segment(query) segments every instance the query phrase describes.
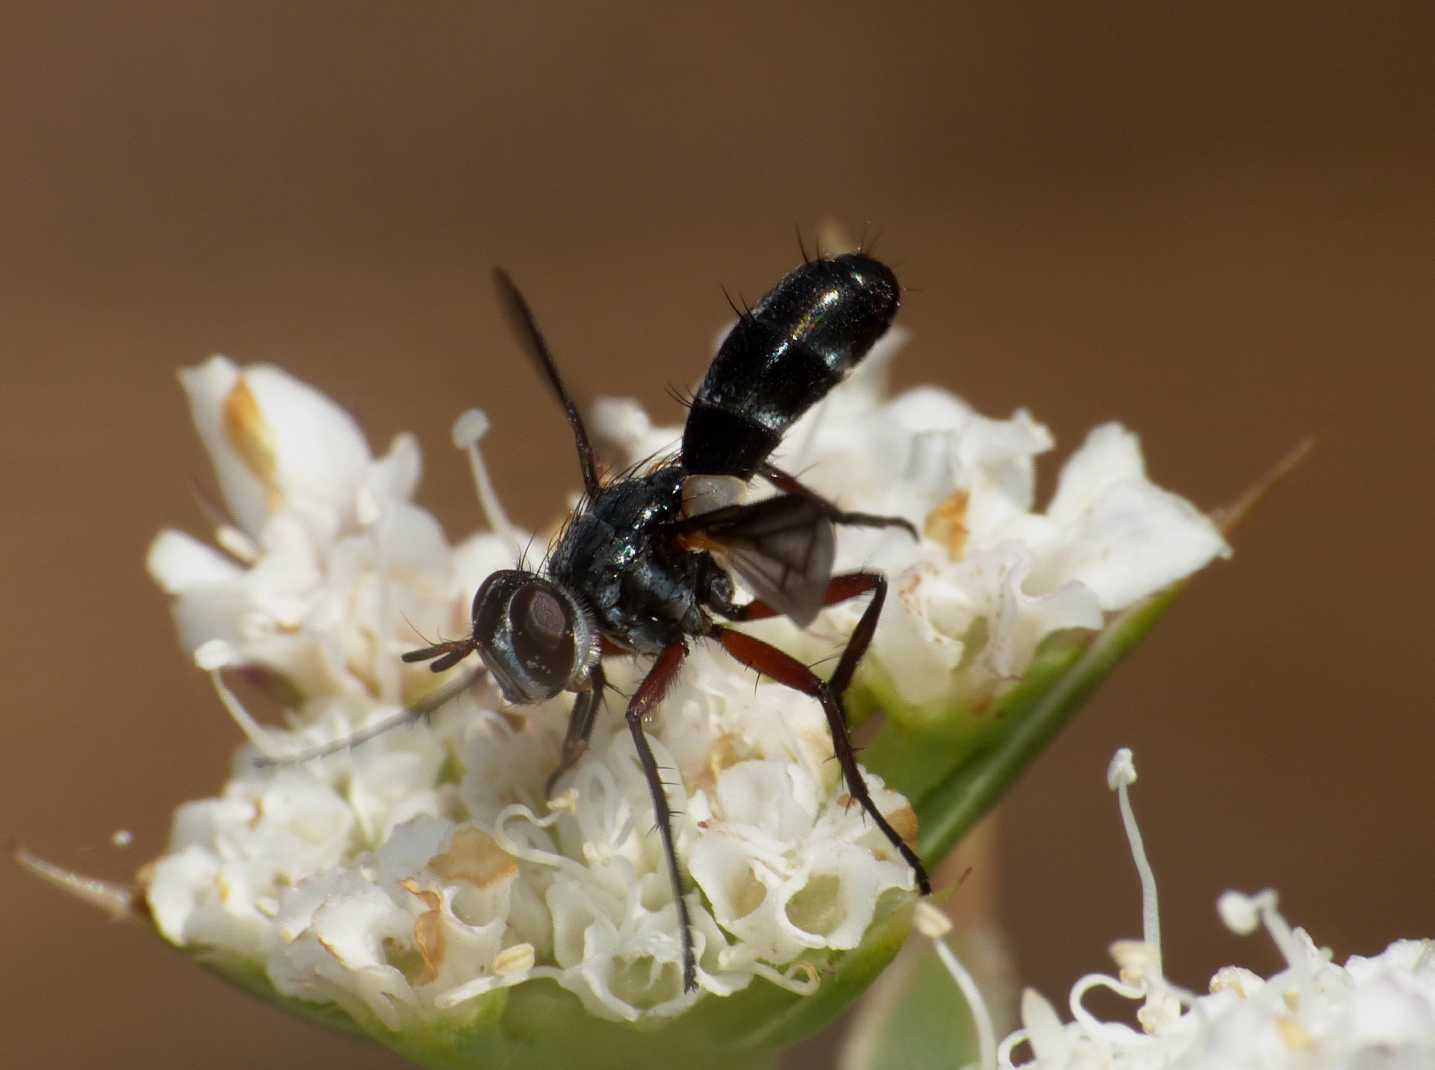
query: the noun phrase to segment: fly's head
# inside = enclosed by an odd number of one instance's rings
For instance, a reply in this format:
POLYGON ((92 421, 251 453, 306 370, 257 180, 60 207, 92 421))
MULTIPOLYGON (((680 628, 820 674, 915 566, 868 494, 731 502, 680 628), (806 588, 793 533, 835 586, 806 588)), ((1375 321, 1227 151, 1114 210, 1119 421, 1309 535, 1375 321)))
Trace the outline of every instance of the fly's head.
POLYGON ((541 702, 565 690, 580 690, 587 686, 588 674, 599 655, 599 633, 590 615, 570 591, 534 573, 520 570, 501 570, 490 575, 477 590, 472 605, 472 634, 466 639, 442 643, 403 655, 406 662, 430 661, 434 672, 444 671, 476 651, 508 702, 520 705, 541 702))

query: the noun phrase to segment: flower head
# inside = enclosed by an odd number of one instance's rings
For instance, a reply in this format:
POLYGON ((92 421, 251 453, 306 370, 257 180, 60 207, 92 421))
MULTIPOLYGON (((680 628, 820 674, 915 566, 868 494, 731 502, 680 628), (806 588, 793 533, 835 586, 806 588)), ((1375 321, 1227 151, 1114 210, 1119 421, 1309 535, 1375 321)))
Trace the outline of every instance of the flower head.
MULTIPOLYGON (((576 994, 593 1014, 625 1020, 674 1014, 694 1001, 681 987, 681 940, 646 789, 628 734, 606 719, 559 800, 544 798, 567 712, 564 700, 511 713, 481 681, 463 692, 427 730, 398 731, 307 766, 270 770, 243 753, 222 796, 187 804, 177 813, 169 851, 153 866, 147 893, 157 925, 175 943, 231 953, 260 963, 278 992, 311 1002, 331 1002, 393 1030, 527 980, 549 978, 576 994)), ((454 626, 485 571, 511 563, 508 542, 491 533, 453 550, 430 515, 411 501, 419 466, 412 440, 401 438, 388 458, 376 462, 350 419, 321 395, 274 368, 241 369, 219 358, 182 377, 235 523, 218 535, 229 557, 175 531, 161 534, 150 553, 151 570, 173 595, 180 631, 263 756, 277 757, 344 739, 398 713, 429 675, 403 666, 398 656, 417 641, 406 620, 454 626), (236 666, 259 667, 285 681, 296 695, 284 730, 256 726, 220 673, 236 666), (289 439, 275 426, 281 418, 304 425, 303 439, 289 439)), ((727 995, 759 978, 800 991, 814 984, 812 969, 793 965, 806 953, 851 949, 861 942, 887 892, 909 893, 912 873, 840 793, 821 711, 698 650, 664 707, 655 745, 661 764, 678 772, 671 784, 679 848, 710 907, 694 903, 701 990, 727 995)), ((910 808, 873 777, 878 804, 899 824, 912 825, 910 808)), ((618 692, 631 693, 642 667, 623 662, 608 674, 618 692)))
MULTIPOLYGON (((1129 787, 1137 779, 1129 750, 1121 750, 1111 764, 1107 780, 1119 796, 1122 816, 1143 888, 1143 937, 1112 944, 1120 975, 1087 974, 1073 986, 1068 1003, 1073 1020, 1065 1024, 1050 1002, 1029 988, 1020 1002, 1023 1025, 994 1051, 984 1048, 982 1065, 1017 1070, 1126 1070, 1178 1066, 1195 1070, 1386 1067, 1415 1069, 1435 1064, 1435 940, 1398 940, 1373 957, 1352 956, 1341 966, 1302 929, 1291 927, 1278 911, 1275 892, 1223 893, 1218 904, 1219 917, 1235 933, 1248 934, 1264 928, 1285 960, 1285 967, 1267 978, 1240 966, 1223 967, 1210 980, 1207 994, 1199 995, 1173 984, 1164 974, 1155 884, 1129 800, 1129 787), (1141 1029, 1100 1019, 1083 1004, 1087 994, 1099 987, 1142 1004, 1135 1015, 1141 1029), (1017 1063, 1015 1052, 1025 1046, 1032 1058, 1017 1063)), ((937 948, 959 981, 963 972, 944 945, 937 948)), ((978 1002, 970 1003, 975 1013, 985 1015, 978 1002)))
MULTIPOLYGON (((759 990, 805 1000, 848 962, 868 979, 894 951, 914 889, 913 871, 845 791, 819 705, 699 644, 646 732, 666 780, 697 954, 697 992, 684 991, 679 915, 633 740, 611 708, 554 799, 545 786, 559 759, 571 697, 512 710, 483 673, 436 678, 399 657, 425 641, 414 629, 462 631, 474 589, 523 544, 497 506, 475 445, 485 422, 469 413, 455 437, 470 448, 493 530, 454 544, 414 498, 421 465, 407 435, 376 459, 353 419, 321 394, 274 367, 240 368, 218 356, 180 376, 224 499, 213 546, 170 530, 149 551, 150 572, 171 596, 181 638, 249 739, 221 793, 180 807, 165 854, 147 869, 144 895, 160 933, 283 998, 334 1009, 403 1051, 417 1032, 498 1020, 506 1001, 563 990, 595 1020, 663 1022, 717 998, 759 990), (236 674, 259 678, 284 704, 284 724, 261 726, 232 687, 236 674), (436 688, 449 700, 416 726, 375 734, 436 688), (298 766, 271 768, 260 762, 341 744, 359 734, 374 739, 298 766)), ((995 421, 933 387, 887 399, 882 375, 898 336, 790 433, 787 466, 841 505, 906 517, 923 537, 892 530, 845 530, 838 566, 883 569, 895 590, 857 682, 899 723, 939 727, 989 707, 1017 683, 1049 636, 1103 627, 1113 613, 1195 571, 1226 548, 1211 521, 1146 478, 1135 437, 1114 424, 1097 429, 1068 463, 1052 503, 1035 510, 1034 459, 1052 438, 1027 412, 995 421)), ((655 427, 633 402, 601 402, 596 427, 633 460, 673 447, 678 430, 655 427)), ((805 633, 779 621, 765 624, 784 648, 817 661, 854 629, 860 609, 842 606, 805 633)), ((908 843, 919 835, 913 803, 868 770, 875 806, 908 843)), ((632 694, 646 667, 630 659, 610 661, 606 676, 617 694, 632 694)))
POLYGON ((337 694, 396 702, 406 692, 398 653, 413 644, 405 619, 451 629, 463 625, 455 597, 504 561, 505 546, 493 535, 481 535, 454 549, 431 514, 411 501, 422 468, 414 437, 400 434, 384 457, 375 459, 354 419, 322 394, 277 368, 261 365, 242 370, 218 355, 179 376, 222 493, 224 516, 216 526, 217 549, 175 530, 164 531, 151 545, 149 571, 174 600, 173 609, 182 644, 192 653, 217 640, 225 644, 230 662, 277 675, 306 701, 337 694))

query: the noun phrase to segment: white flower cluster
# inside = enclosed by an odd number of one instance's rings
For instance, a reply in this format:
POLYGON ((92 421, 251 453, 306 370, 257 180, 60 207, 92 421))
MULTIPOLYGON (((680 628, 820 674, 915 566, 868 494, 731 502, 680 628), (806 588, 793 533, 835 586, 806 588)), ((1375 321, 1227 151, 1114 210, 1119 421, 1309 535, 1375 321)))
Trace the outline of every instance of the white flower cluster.
POLYGON ((395 654, 415 638, 403 620, 454 629, 465 623, 455 592, 472 586, 505 562, 503 542, 489 534, 452 549, 436 519, 410 500, 420 477, 421 457, 412 435, 398 435, 385 458, 375 459, 353 418, 318 392, 275 367, 257 366, 242 371, 223 357, 180 373, 195 424, 212 462, 228 516, 216 524, 217 549, 176 530, 164 531, 152 544, 147 562, 152 575, 171 596, 182 643, 192 653, 208 642, 212 656, 269 671, 305 696, 353 696, 400 701, 404 683, 395 654))
MULTIPOLYGON (((594 1013, 620 1019, 675 1013, 694 999, 681 990, 681 942, 647 789, 617 710, 601 721, 590 753, 551 804, 543 795, 566 720, 565 702, 501 712, 497 696, 477 683, 425 728, 398 730, 306 766, 261 770, 245 750, 223 795, 180 807, 167 853, 151 868, 147 897, 158 926, 177 944, 219 950, 259 964, 284 995, 338 1005, 395 1029, 411 1014, 442 1013, 497 987, 548 976, 577 994, 594 1013)), ((275 368, 244 369, 217 358, 181 376, 234 522, 218 528, 220 552, 175 531, 160 534, 150 552, 150 571, 174 598, 180 633, 259 752, 276 757, 340 740, 396 714, 434 681, 426 670, 403 667, 398 655, 422 643, 406 620, 460 630, 473 590, 491 569, 510 566, 521 537, 486 534, 451 549, 432 517, 409 500, 418 478, 418 455, 407 437, 376 462, 353 421, 326 398, 275 368), (255 724, 222 673, 240 668, 298 693, 284 730, 255 724)), ((818 705, 697 649, 653 730, 659 763, 671 769, 678 849, 709 905, 691 902, 700 949, 699 988, 725 995, 760 977, 805 992, 814 982, 799 955, 857 946, 887 893, 911 890, 911 871, 842 791, 818 705)), ((896 827, 915 834, 911 808, 872 777, 876 801, 896 827)), ((642 666, 620 661, 608 673, 619 692, 631 693, 642 666)))
MULTIPOLYGON (((1217 904, 1221 920, 1234 932, 1247 935, 1263 925, 1286 962, 1285 968, 1268 978, 1236 965, 1220 969, 1209 981, 1209 994, 1199 995, 1176 986, 1163 975, 1155 883, 1130 805, 1128 787, 1137 779, 1130 752, 1122 749, 1113 761, 1107 780, 1119 794, 1122 814, 1143 887, 1143 939, 1116 942, 1111 949, 1120 977, 1089 973, 1073 985, 1068 1004, 1073 1020, 1064 1024, 1053 1005, 1032 989, 1022 994, 1022 1027, 996 1047, 985 1041, 980 1066, 1009 1070, 1154 1070, 1178 1066, 1184 1070, 1354 1070, 1376 1066, 1389 1070, 1424 1070, 1435 1065, 1435 940, 1398 940, 1374 957, 1353 956, 1340 966, 1301 929, 1292 929, 1277 910, 1275 892, 1224 893, 1217 904), (1083 1004, 1087 994, 1098 987, 1143 1004, 1134 1014, 1141 1028, 1100 1019, 1083 1004), (1032 1058, 1016 1063, 1014 1053, 1025 1046, 1032 1058)), ((964 971, 940 942, 937 949, 960 984, 964 971)), ((968 1000, 977 1015, 984 1016, 979 1000, 968 1000)), ((941 927, 924 927, 930 936, 941 937, 941 927)))
MULTIPOLYGON (((434 677, 398 657, 427 642, 412 627, 461 634, 474 588, 495 568, 511 567, 524 538, 509 530, 480 477, 496 530, 453 547, 430 515, 411 500, 420 473, 417 449, 405 436, 377 461, 352 419, 325 397, 279 370, 214 359, 181 377, 230 517, 216 525, 217 550, 178 532, 161 533, 150 550, 150 572, 171 595, 181 636, 250 740, 221 796, 180 807, 168 850, 151 868, 146 890, 155 921, 173 943, 216 951, 260 967, 283 995, 342 1006, 353 1015, 394 1029, 417 1017, 457 1013, 485 992, 543 977, 575 993, 594 1014, 624 1020, 675 1014, 697 998, 682 991, 678 920, 644 782, 618 709, 601 716, 591 750, 549 801, 543 787, 558 758, 567 700, 510 711, 480 677, 422 727, 401 729, 303 766, 263 770, 254 762, 336 742, 391 718, 432 689, 434 677), (230 685, 237 675, 284 697, 286 725, 258 725, 230 685)), ((1061 627, 1099 627, 1105 614, 1184 576, 1225 550, 1218 532, 1199 512, 1145 480, 1134 438, 1117 427, 1100 428, 1067 466, 1054 503, 1032 513, 1032 456, 1050 446, 1049 434, 1024 413, 1007 422, 981 418, 952 396, 929 388, 884 401, 880 351, 854 385, 842 389, 789 438, 805 478, 843 503, 908 516, 927 536, 919 542, 892 532, 844 532, 843 562, 887 569, 897 585, 869 660, 899 701, 919 705, 957 694, 979 700, 1021 675, 1042 637, 1061 627)), ((669 779, 678 852, 690 877, 701 990, 722 996, 760 979, 805 992, 818 982, 806 956, 856 947, 887 897, 910 894, 913 874, 844 792, 819 706, 698 644, 648 734, 669 779)), ((672 447, 677 432, 657 430, 629 403, 600 406, 600 427, 636 455, 672 447)), ((917 832, 911 806, 869 774, 877 807, 909 839, 917 832)), ((855 609, 838 608, 799 644, 828 643, 855 623, 855 609)), ((614 660, 608 674, 619 693, 631 693, 644 666, 614 660)))

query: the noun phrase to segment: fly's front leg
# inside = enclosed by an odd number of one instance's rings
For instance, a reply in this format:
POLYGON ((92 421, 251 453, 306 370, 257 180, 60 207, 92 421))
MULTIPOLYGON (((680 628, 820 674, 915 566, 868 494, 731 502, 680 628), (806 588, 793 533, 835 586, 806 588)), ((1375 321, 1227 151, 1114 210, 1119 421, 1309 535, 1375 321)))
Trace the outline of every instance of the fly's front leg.
POLYGON ((688 650, 686 644, 680 640, 664 649, 629 702, 626 718, 650 792, 671 882, 680 927, 683 959, 683 987, 686 992, 697 988, 695 950, 692 936, 690 915, 685 898, 672 829, 672 813, 656 760, 642 727, 644 719, 659 703, 674 681, 688 650))
POLYGON ((577 694, 571 713, 559 764, 545 784, 545 793, 548 798, 554 797, 556 784, 578 761, 586 753, 597 715, 602 706, 602 696, 606 685, 601 663, 594 666, 589 675, 589 688, 577 694))

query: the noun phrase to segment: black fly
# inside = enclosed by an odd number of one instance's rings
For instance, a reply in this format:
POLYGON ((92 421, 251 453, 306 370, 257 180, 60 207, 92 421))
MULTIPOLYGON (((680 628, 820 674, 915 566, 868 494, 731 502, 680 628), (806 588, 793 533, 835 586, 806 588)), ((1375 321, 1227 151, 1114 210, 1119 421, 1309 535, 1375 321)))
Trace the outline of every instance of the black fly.
MULTIPOLYGON (((506 272, 494 272, 499 295, 519 337, 561 403, 575 438, 585 498, 549 553, 543 572, 504 569, 489 576, 474 595, 471 635, 404 654, 406 662, 428 661, 443 672, 476 652, 509 703, 539 703, 567 690, 576 693, 559 764, 548 783, 549 792, 584 754, 604 697, 604 655, 641 653, 655 660, 627 704, 627 723, 650 790, 682 930, 684 988, 696 988, 696 961, 665 791, 642 724, 676 679, 692 639, 714 640, 740 663, 821 702, 848 791, 912 868, 922 893, 931 891, 922 862, 873 804, 851 745, 842 698, 875 631, 888 586, 883 575, 865 570, 833 576, 834 525, 912 527, 903 519, 843 511, 768 461, 788 427, 846 376, 889 327, 900 305, 900 287, 889 267, 858 252, 803 262, 751 309, 740 313, 692 401, 678 455, 645 472, 602 483, 586 429, 526 301, 506 272), (870 593, 871 598, 828 680, 788 653, 725 624, 783 615, 806 627, 822 607, 870 593), (778 495, 750 504, 736 503, 744 486, 757 476, 776 488, 778 495), (755 600, 737 605, 728 567, 756 594, 755 600)), ((436 701, 408 715, 431 713, 436 701)))

